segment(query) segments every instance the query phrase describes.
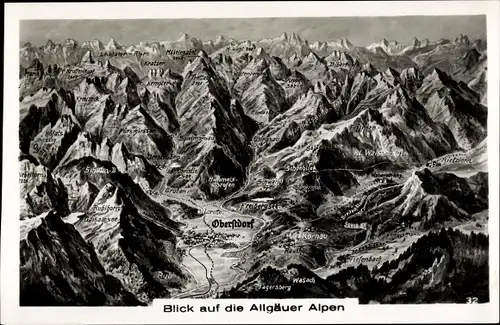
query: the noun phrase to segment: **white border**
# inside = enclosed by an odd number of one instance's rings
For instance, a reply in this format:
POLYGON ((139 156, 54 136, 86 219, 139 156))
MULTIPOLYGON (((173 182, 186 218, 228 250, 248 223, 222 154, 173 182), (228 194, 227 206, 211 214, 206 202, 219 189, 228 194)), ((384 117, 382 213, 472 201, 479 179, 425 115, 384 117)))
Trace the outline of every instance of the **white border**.
MULTIPOLYGON (((499 98, 499 5, 498 1, 478 1, 378 2, 288 2, 159 3, 81 3, 5 4, 4 106, 2 220, 1 253, 1 324, 25 324, 114 323, 208 323, 212 324, 229 323, 245 324, 250 323, 368 323, 399 322, 403 323, 432 322, 498 322, 498 283, 499 208, 498 204, 499 190, 498 184, 499 130, 498 120, 499 98), (19 307, 19 231, 18 140, 18 113, 19 19, 101 19, 152 18, 211 18, 367 16, 446 15, 469 15, 487 14, 488 68, 488 137, 490 196, 490 303, 483 305, 371 305, 349 306, 344 313, 280 313, 274 314, 258 313, 248 314, 244 313, 168 314, 158 307, 112 307, 88 308, 84 307, 46 308, 19 307)), ((230 303, 229 301, 195 300, 191 303, 210 305, 230 303)), ((249 304, 250 300, 239 300, 235 302, 249 304)))

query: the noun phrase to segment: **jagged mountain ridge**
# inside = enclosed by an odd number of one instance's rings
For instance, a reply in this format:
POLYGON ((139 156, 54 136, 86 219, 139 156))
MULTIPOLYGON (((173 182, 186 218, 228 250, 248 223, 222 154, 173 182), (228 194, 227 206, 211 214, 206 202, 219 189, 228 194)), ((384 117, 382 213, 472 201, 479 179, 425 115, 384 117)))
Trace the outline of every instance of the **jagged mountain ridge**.
POLYGON ((74 64, 74 57, 81 57, 88 51, 95 56, 101 53, 120 50, 134 55, 138 51, 143 51, 148 53, 169 55, 173 50, 180 49, 205 50, 209 53, 223 53, 228 49, 239 48, 245 51, 252 50, 257 47, 262 47, 272 55, 287 59, 294 54, 305 58, 311 51, 324 56, 336 50, 347 52, 359 57, 364 57, 376 55, 381 56, 401 56, 408 55, 412 57, 420 53, 432 51, 440 46, 468 47, 473 46, 479 50, 484 50, 484 40, 469 41, 466 35, 461 35, 452 41, 442 39, 432 42, 428 40, 419 40, 415 37, 407 43, 394 41, 381 40, 365 47, 354 45, 344 37, 337 40, 319 40, 312 42, 304 41, 296 32, 289 33, 284 33, 280 36, 273 39, 264 39, 257 41, 242 40, 238 41, 234 39, 226 40, 223 36, 219 36, 216 40, 204 41, 183 33, 178 40, 147 43, 143 42, 137 45, 122 46, 115 40, 111 38, 106 46, 97 40, 80 43, 72 39, 65 40, 64 45, 54 44, 51 40, 44 46, 37 47, 29 43, 22 45, 20 50, 21 62, 23 66, 30 63, 35 59, 53 63, 59 60, 59 65, 74 64))
POLYGON ((61 306, 70 305, 91 306, 114 305, 124 306, 135 305, 145 305, 137 300, 132 293, 124 289, 119 280, 112 276, 107 274, 97 257, 93 246, 85 241, 73 226, 64 222, 58 214, 50 211, 37 228, 29 232, 26 239, 21 242, 21 276, 20 301, 21 305, 30 306, 50 305, 61 306), (52 262, 58 260, 57 264, 52 262))
POLYGON ((253 274, 233 288, 222 293, 220 298, 284 298, 323 297, 327 298, 342 297, 360 298, 360 304, 380 303, 384 304, 405 303, 436 303, 441 301, 465 303, 470 291, 474 291, 480 302, 489 302, 488 285, 487 243, 488 237, 483 234, 464 234, 456 230, 443 228, 422 237, 398 257, 371 270, 362 264, 356 267, 349 267, 325 279, 318 277, 312 272, 301 265, 291 264, 286 268, 278 269, 269 266, 253 274), (260 289, 267 286, 290 287, 287 291, 272 290, 264 291, 260 289), (456 274, 461 274, 465 277, 464 281, 453 281, 456 274), (313 279, 305 283, 295 283, 296 278, 313 279), (462 252, 470 250, 474 251, 470 256, 462 252), (474 283, 478 285, 473 289, 469 286, 474 283))
MULTIPOLYGON (((416 172, 402 184, 391 183, 375 190, 369 200, 359 202, 355 194, 352 199, 362 210, 341 214, 321 211, 331 202, 338 202, 358 189, 376 164, 379 171, 409 170, 465 150, 473 159, 486 137, 485 77, 486 65, 485 44, 461 36, 454 41, 431 42, 414 39, 408 44, 383 41, 367 48, 355 46, 346 39, 310 43, 293 32, 280 37, 258 41, 226 39, 222 37, 204 42, 185 34, 175 41, 122 45, 113 39, 106 45, 96 40, 82 44, 70 39, 62 47, 50 42, 41 49, 28 44, 21 51, 20 90, 21 112, 20 147, 27 174, 48 175, 20 193, 24 199, 25 235, 40 230, 50 208, 74 225, 83 238, 93 243, 97 257, 107 273, 115 277, 143 303, 181 289, 195 280, 184 271, 175 246, 184 231, 183 217, 153 194, 184 205, 191 210, 201 202, 207 206, 233 196, 229 208, 247 216, 254 214, 250 200, 267 200, 272 207, 265 212, 270 232, 278 231, 284 234, 311 221, 332 232, 344 232, 330 243, 342 247, 363 242, 365 230, 345 228, 344 221, 351 225, 371 224, 375 238, 396 231, 401 221, 426 229, 454 220, 468 222, 472 215, 487 208, 487 173, 458 179, 446 174, 446 168, 416 172), (438 69, 429 69, 436 62, 438 69)), ((307 257, 278 258, 282 266, 292 262, 316 268, 326 261, 320 246, 305 249, 307 257)), ((276 243, 267 235, 252 237, 248 251, 273 254, 276 243)), ((258 258, 252 267, 258 269, 261 262, 258 258)))

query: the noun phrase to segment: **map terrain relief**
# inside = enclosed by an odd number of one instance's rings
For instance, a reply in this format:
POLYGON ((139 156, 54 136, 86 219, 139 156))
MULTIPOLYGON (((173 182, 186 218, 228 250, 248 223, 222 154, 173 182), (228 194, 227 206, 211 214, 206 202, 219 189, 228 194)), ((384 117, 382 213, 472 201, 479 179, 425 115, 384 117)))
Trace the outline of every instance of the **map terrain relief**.
POLYGON ((361 304, 489 303, 489 266, 487 128, 487 48, 485 40, 461 34, 449 39, 376 40, 370 45, 355 45, 347 38, 306 40, 299 32, 281 31, 255 39, 219 37, 207 40, 183 33, 177 40, 129 42, 119 39, 84 40, 57 30, 66 40, 38 44, 36 38, 20 45, 19 123, 20 207, 20 302, 22 306, 148 306, 155 298, 358 298, 361 304))

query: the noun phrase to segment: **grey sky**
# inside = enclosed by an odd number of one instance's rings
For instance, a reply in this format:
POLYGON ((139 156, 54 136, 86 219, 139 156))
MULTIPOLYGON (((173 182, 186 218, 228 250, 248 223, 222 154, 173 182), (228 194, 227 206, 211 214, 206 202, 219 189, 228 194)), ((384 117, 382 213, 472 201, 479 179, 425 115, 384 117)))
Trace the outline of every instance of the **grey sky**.
POLYGON ((346 36, 355 45, 366 46, 383 38, 407 42, 414 38, 436 40, 441 38, 452 39, 462 33, 468 35, 470 39, 486 38, 486 16, 482 16, 416 16, 382 17, 284 18, 207 19, 97 20, 29 20, 20 22, 20 40, 22 44, 28 41, 35 45, 43 45, 50 39, 59 44, 69 37, 79 41, 98 39, 105 43, 112 37, 124 45, 136 44, 140 42, 175 40, 185 33, 203 40, 215 39, 219 35, 223 35, 227 38, 246 39, 254 40, 277 37, 284 32, 295 32, 311 43, 317 40, 325 41, 346 36))

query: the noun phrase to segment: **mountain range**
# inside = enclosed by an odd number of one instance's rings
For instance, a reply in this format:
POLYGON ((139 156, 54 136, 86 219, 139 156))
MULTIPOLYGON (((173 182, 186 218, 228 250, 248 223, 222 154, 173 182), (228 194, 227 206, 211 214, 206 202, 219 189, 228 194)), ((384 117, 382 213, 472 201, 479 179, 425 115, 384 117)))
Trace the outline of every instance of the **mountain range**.
POLYGON ((471 295, 487 301, 487 244, 488 180, 487 157, 487 43, 461 35, 453 40, 430 41, 413 38, 408 44, 383 39, 366 47, 355 46, 345 38, 311 43, 292 32, 279 37, 254 41, 223 38, 203 42, 184 33, 178 40, 124 45, 113 39, 105 45, 97 40, 78 42, 72 39, 37 47, 27 43, 20 48, 20 98, 19 153, 21 197, 21 303, 27 305, 145 305, 159 297, 359 297, 364 303, 437 302, 462 302, 471 295), (380 265, 352 262, 358 257, 348 251, 379 243, 384 253, 370 246, 380 265), (294 278, 314 279, 315 285, 301 291, 294 278), (294 287, 289 293, 261 289, 276 285, 294 287), (224 220, 245 225, 249 226, 226 228, 224 220), (426 258, 423 246, 433 252, 426 258), (381 295, 368 293, 380 289, 381 295))

